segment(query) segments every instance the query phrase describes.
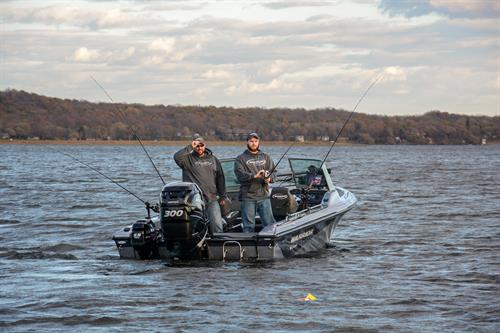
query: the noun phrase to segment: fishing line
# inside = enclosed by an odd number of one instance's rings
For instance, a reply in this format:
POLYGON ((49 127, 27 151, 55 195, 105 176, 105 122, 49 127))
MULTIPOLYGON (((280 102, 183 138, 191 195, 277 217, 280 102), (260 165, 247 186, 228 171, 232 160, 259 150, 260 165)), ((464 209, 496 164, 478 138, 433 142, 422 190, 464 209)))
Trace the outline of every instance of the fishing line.
MULTIPOLYGON (((383 77, 383 73, 380 73, 377 77, 370 85, 364 93, 360 98, 356 104, 354 108, 347 119, 344 123, 341 129, 338 133, 330 148, 322 162, 319 169, 321 169, 331 151, 333 147, 337 141, 340 135, 347 124, 356 110, 358 106, 367 94, 372 87, 383 77)), ((296 142, 293 142, 288 148, 275 165, 269 172, 269 175, 273 175, 272 174, 291 148, 295 145, 296 142)))
POLYGON ((112 103, 113 107, 118 111, 122 118, 128 126, 132 133, 140 144, 140 145, 146 154, 158 175, 164 186, 165 182, 160 173, 158 169, 143 144, 141 140, 134 129, 129 122, 120 108, 117 107, 113 99, 112 98, 104 88, 91 74, 90 76, 95 83, 100 87, 112 103))
POLYGON ((61 154, 71 158, 76 161, 85 166, 96 172, 120 187, 127 192, 139 200, 144 204, 149 207, 149 203, 145 201, 129 190, 110 177, 103 173, 99 170, 92 166, 78 159, 70 154, 57 150, 51 147, 48 147, 51 149, 61 154))
POLYGON ((269 172, 269 175, 270 177, 275 170, 282 160, 286 155, 289 150, 295 145, 295 142, 293 142, 288 148, 285 152, 281 157, 277 163, 269 172))
POLYGON ((353 115, 359 105, 374 85, 383 77, 383 73, 380 73, 376 78, 369 86, 364 93, 359 99, 354 108, 351 112, 338 133, 329 149, 320 166, 319 169, 321 171, 322 167, 334 146, 340 136, 340 135, 353 115))

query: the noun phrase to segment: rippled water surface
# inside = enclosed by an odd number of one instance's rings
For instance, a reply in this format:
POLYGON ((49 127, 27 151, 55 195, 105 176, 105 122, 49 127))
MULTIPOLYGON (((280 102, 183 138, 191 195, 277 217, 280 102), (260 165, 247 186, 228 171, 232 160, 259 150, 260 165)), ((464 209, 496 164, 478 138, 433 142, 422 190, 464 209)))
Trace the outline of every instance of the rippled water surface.
MULTIPOLYGON (((458 332, 499 332, 500 325, 500 146, 371 146, 335 147, 328 161, 336 184, 351 190, 359 199, 359 205, 347 215, 337 229, 332 247, 314 256, 260 264, 190 262, 172 266, 158 260, 140 261, 120 260, 111 237, 118 228, 145 216, 141 202, 101 176, 58 152, 66 152, 99 169, 144 199, 156 202, 162 184, 139 146, 76 146, 0 145, 0 331, 10 332, 71 331, 99 332, 116 331, 281 331, 458 332), (309 292, 318 299, 309 303, 302 300, 309 292)), ((179 179, 180 173, 170 157, 179 147, 154 147, 147 147, 166 181, 179 179)), ((322 158, 329 147, 293 147, 290 155, 322 158)), ((236 156, 243 148, 217 146, 212 148, 220 158, 236 156)), ((277 162, 286 146, 273 146, 266 149, 277 162)))

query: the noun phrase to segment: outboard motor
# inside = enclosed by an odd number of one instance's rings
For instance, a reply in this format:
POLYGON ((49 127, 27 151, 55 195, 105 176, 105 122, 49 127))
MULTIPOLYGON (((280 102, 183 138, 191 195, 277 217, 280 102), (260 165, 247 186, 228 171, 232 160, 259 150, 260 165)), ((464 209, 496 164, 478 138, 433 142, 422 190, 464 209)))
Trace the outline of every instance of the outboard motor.
POLYGON ((162 190, 160 198, 160 222, 163 235, 167 249, 172 257, 187 257, 191 256, 194 250, 200 247, 201 243, 208 231, 208 221, 204 215, 204 203, 200 189, 196 184, 187 182, 174 182, 165 185, 162 190))
POLYGON ((154 223, 150 220, 137 220, 132 226, 131 238, 130 243, 141 259, 147 259, 155 255, 155 252, 157 252, 157 232, 155 228, 154 223))

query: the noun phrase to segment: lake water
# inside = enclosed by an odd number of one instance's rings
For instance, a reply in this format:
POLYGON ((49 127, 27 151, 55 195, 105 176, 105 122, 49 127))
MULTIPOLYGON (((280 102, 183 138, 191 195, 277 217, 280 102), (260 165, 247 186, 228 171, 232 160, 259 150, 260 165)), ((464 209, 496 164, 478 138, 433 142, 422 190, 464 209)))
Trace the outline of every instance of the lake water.
MULTIPOLYGON (((359 205, 347 214, 335 232, 333 246, 315 256, 260 264, 189 262, 171 266, 160 260, 144 261, 120 260, 111 235, 121 227, 146 215, 141 202, 101 176, 58 152, 66 152, 97 168, 145 200, 156 203, 162 184, 139 146, 82 146, 0 145, 0 332, 27 332, 189 331, 228 332, 268 331, 365 332, 499 332, 500 325, 500 146, 369 146, 335 147, 328 160, 336 184, 352 191, 359 199, 359 205), (318 298, 307 303, 302 299, 310 292, 318 298)), ((165 147, 155 146, 147 148, 166 181, 179 179, 180 174, 171 157, 180 146, 165 147)), ((322 158, 329 148, 324 147, 293 147, 289 155, 322 158)), ((243 147, 211 147, 219 158, 236 156, 243 147)), ((286 146, 263 147, 277 162, 286 146)), ((282 162, 279 169, 284 171, 286 162, 282 162)))

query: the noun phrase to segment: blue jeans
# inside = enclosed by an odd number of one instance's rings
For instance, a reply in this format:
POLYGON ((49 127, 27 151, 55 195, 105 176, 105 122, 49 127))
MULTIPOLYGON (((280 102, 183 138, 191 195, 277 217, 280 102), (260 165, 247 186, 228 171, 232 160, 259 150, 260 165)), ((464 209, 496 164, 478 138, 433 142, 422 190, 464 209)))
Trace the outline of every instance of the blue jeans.
POLYGON ((222 233, 223 231, 223 225, 221 213, 220 206, 217 200, 212 200, 214 201, 209 201, 207 205, 207 214, 210 221, 210 231, 213 233, 222 233))
POLYGON ((243 199, 241 202, 240 209, 243 227, 243 232, 255 232, 255 216, 258 211, 263 227, 270 225, 276 222, 273 215, 272 210, 270 198, 266 198, 258 200, 247 199, 243 199))

